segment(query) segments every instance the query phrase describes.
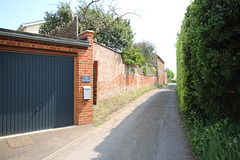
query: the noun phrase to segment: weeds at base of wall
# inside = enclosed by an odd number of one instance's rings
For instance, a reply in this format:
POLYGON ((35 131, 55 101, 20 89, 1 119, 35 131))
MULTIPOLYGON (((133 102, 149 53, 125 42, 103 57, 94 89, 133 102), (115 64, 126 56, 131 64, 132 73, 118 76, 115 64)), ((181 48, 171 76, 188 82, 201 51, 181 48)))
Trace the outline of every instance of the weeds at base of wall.
POLYGON ((106 121, 107 121, 109 115, 124 107, 131 102, 143 94, 154 89, 159 88, 163 86, 163 84, 157 84, 159 85, 154 85, 143 88, 133 91, 119 95, 116 96, 112 98, 104 100, 98 102, 98 104, 93 106, 93 122, 95 126, 98 126, 102 124, 106 121))

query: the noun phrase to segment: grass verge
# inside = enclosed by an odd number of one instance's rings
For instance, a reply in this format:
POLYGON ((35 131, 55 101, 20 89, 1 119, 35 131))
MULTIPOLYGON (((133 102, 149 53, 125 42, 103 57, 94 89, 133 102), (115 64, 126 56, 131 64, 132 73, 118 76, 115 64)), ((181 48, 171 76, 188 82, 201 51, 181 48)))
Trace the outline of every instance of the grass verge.
POLYGON ((187 134, 188 137, 191 143, 194 155, 197 160, 239 160, 240 158, 240 123, 230 119, 228 118, 218 120, 220 121, 209 123, 211 122, 205 121, 205 122, 195 117, 197 116, 193 115, 188 117, 184 117, 184 124, 187 134))
POLYGON ((154 85, 143 88, 133 91, 119 95, 116 96, 112 98, 104 100, 98 102, 98 104, 93 106, 93 122, 95 126, 99 126, 100 125, 106 121, 109 115, 124 107, 131 102, 143 94, 151 90, 162 87, 163 85, 161 84, 157 84, 159 85, 154 85))

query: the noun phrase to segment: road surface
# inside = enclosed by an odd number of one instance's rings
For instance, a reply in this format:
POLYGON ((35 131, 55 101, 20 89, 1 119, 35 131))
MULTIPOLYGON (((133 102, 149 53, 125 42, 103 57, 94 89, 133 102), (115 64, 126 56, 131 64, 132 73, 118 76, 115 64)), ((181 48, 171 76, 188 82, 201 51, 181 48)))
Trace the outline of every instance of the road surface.
POLYGON ((45 159, 68 159, 91 160, 89 159, 98 160, 189 160, 193 159, 191 155, 191 150, 184 131, 181 118, 179 114, 175 90, 176 84, 170 84, 170 85, 150 92, 120 111, 114 114, 110 121, 88 134, 83 136, 84 137, 77 141, 48 157, 45 159))

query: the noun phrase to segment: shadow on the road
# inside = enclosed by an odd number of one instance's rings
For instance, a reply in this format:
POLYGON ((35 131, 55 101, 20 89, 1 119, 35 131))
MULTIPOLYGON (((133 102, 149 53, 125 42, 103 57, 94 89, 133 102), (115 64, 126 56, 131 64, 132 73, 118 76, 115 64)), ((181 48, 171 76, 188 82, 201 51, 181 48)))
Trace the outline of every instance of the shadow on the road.
POLYGON ((148 98, 146 101, 139 106, 116 127, 112 129, 110 134, 106 137, 102 143, 95 147, 94 151, 99 154, 97 158, 94 158, 94 160, 122 159, 157 159, 158 159, 160 135, 161 129, 164 124, 163 118, 169 101, 169 95, 176 90, 174 87, 164 87, 157 93, 148 98))

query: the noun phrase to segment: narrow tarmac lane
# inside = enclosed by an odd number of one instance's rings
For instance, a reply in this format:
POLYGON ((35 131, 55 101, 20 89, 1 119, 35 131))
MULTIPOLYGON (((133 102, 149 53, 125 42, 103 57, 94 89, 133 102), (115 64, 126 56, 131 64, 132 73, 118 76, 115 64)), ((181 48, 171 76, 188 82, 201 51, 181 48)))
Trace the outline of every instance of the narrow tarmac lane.
POLYGON ((182 121, 179 112, 176 97, 175 89, 176 85, 173 84, 157 90, 147 97, 142 104, 136 107, 128 107, 132 109, 126 109, 117 115, 110 121, 93 132, 87 135, 81 140, 69 146, 47 158, 48 159, 77 159, 86 160, 90 159, 99 160, 188 160, 193 159, 191 155, 191 151, 182 125, 182 121))

